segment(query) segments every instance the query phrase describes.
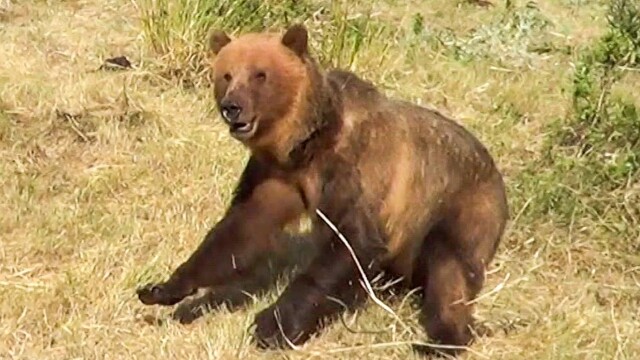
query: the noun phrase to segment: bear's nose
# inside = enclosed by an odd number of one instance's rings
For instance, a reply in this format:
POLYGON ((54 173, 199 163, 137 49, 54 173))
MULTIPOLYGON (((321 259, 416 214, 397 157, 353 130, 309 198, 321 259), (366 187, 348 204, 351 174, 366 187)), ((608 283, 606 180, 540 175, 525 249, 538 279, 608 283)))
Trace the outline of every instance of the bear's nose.
POLYGON ((233 124, 238 120, 239 116, 243 109, 236 103, 231 101, 224 101, 221 105, 221 112, 224 119, 229 123, 233 124))

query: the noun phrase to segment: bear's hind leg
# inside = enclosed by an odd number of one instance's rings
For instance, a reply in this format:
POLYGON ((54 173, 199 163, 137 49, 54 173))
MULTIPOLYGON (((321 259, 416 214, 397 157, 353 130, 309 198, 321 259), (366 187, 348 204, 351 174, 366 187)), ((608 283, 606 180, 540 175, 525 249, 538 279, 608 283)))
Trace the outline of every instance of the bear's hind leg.
POLYGON ((441 346, 428 349, 423 349, 431 353, 440 351, 447 354, 455 354, 459 348, 468 345, 471 340, 471 333, 469 327, 473 322, 471 306, 466 304, 475 294, 475 290, 481 288, 481 280, 475 281, 469 281, 467 267, 456 254, 443 240, 443 234, 429 234, 428 242, 421 256, 425 257, 426 269, 423 269, 423 323, 429 337, 441 346))
POLYGON ((464 198, 464 205, 452 209, 450 215, 434 228, 426 238, 420 263, 424 264, 422 269, 424 294, 423 312, 426 330, 430 338, 443 345, 452 345, 456 347, 440 348, 435 350, 455 355, 473 340, 470 327, 474 324, 471 301, 475 298, 484 285, 486 268, 492 259, 503 232, 506 220, 506 207, 500 196, 492 197, 488 191, 464 198))

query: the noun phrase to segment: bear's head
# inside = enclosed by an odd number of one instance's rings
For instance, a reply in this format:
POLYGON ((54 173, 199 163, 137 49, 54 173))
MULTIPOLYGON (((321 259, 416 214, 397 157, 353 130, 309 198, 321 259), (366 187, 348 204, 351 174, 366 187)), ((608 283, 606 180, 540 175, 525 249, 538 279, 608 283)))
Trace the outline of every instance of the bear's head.
POLYGON ((212 52, 216 55, 213 64, 213 76, 215 99, 218 109, 232 136, 252 148, 287 142, 289 137, 295 136, 296 126, 300 126, 301 109, 308 92, 311 77, 308 58, 307 31, 302 25, 293 25, 282 35, 266 33, 248 33, 232 39, 223 31, 213 31, 210 36, 209 45, 212 52))

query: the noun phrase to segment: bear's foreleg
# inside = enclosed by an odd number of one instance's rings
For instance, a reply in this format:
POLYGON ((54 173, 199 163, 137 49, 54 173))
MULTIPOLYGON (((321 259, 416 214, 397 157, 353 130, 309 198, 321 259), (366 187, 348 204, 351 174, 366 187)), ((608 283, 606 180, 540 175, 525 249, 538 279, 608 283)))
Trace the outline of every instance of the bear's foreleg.
POLYGON ((211 229, 195 252, 177 268, 166 282, 155 284, 149 284, 137 290, 139 300, 145 304, 173 305, 195 292, 198 288, 218 286, 238 282, 251 273, 256 262, 264 255, 268 255, 272 242, 272 238, 288 223, 300 216, 304 210, 304 203, 297 189, 282 178, 277 177, 252 159, 248 164, 242 176, 231 205, 224 218, 211 229))
MULTIPOLYGON (((366 293, 359 282, 361 275, 350 252, 330 228, 325 225, 316 223, 316 232, 315 241, 322 241, 326 243, 323 249, 306 270, 301 273, 293 280, 274 304, 257 315, 255 321, 255 337, 260 347, 267 348, 282 347, 291 344, 297 345, 305 342, 325 324, 332 320, 346 309, 352 309, 362 303, 366 298, 366 293)), ((339 229, 350 243, 366 275, 370 280, 379 270, 379 260, 384 250, 377 227, 368 217, 356 209, 329 218, 340 219, 339 229)))

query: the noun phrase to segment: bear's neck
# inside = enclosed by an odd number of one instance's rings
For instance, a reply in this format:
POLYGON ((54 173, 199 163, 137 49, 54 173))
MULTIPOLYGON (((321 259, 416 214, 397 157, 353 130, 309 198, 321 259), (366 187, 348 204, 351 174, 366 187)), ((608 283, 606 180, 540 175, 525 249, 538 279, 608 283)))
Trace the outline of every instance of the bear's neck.
POLYGON ((335 145, 342 125, 342 97, 341 93, 314 64, 310 64, 310 87, 302 100, 303 104, 299 115, 300 124, 299 131, 291 137, 284 166, 289 169, 298 169, 306 167, 326 154, 331 152, 335 145))

